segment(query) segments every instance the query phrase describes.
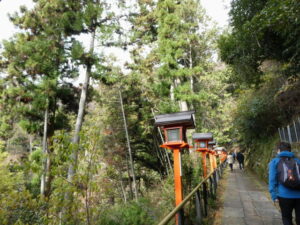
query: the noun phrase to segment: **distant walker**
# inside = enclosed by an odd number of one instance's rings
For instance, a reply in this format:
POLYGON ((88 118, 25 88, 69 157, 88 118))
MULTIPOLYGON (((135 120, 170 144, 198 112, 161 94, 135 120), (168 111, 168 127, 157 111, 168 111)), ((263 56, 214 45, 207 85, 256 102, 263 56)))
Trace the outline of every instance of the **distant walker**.
POLYGON ((233 154, 231 151, 230 153, 227 157, 227 162, 229 165, 231 172, 233 171, 233 165, 234 161, 233 154))
POLYGON ((239 151, 236 156, 236 158, 239 164, 239 167, 242 171, 244 168, 244 154, 243 156, 242 152, 239 151))

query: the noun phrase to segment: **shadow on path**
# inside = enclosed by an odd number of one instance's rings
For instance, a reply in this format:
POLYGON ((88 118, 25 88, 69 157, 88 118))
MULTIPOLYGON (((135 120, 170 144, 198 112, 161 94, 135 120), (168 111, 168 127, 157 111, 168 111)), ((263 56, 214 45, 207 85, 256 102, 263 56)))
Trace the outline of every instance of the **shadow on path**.
POLYGON ((281 214, 267 195, 267 186, 263 185, 260 185, 255 176, 249 172, 238 169, 238 165, 234 163, 234 172, 227 171, 227 180, 224 192, 224 203, 222 213, 221 224, 224 225, 282 225, 281 214))

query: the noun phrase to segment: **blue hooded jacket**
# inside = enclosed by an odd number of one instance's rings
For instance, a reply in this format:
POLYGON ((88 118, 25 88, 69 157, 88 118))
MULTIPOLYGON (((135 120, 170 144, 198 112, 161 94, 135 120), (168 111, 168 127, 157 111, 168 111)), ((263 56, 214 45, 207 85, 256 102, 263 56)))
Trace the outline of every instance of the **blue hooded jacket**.
MULTIPOLYGON (((294 157, 294 153, 287 151, 281 151, 277 156, 277 157, 272 160, 269 164, 269 191, 271 195, 273 201, 275 201, 278 197, 287 198, 300 198, 300 190, 296 190, 288 188, 278 182, 277 175, 278 174, 277 170, 277 166, 280 160, 280 157, 290 157, 292 158, 294 157)), ((294 158, 298 163, 300 164, 300 160, 296 158, 294 158)))

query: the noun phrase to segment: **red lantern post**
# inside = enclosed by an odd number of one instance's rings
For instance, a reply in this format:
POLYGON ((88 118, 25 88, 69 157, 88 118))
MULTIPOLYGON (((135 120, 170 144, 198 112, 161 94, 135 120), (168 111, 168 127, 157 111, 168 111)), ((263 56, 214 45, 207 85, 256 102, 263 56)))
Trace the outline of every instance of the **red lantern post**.
MULTIPOLYGON (((187 111, 183 112, 169 114, 157 115, 155 118, 155 125, 160 127, 163 129, 165 137, 165 141, 161 147, 173 150, 174 166, 174 179, 175 201, 176 206, 182 202, 183 198, 182 176, 181 157, 182 150, 190 147, 187 143, 186 136, 186 130, 191 128, 195 128, 194 117, 194 111, 187 111)), ((176 215, 176 224, 178 225, 182 223, 183 217, 183 211, 182 211, 176 215)))
POLYGON ((195 143, 195 145, 196 151, 201 153, 202 157, 203 176, 205 179, 207 176, 207 162, 206 157, 208 153, 209 155, 210 150, 208 148, 208 142, 213 140, 213 136, 212 133, 194 133, 193 135, 193 139, 195 143))
POLYGON ((216 144, 216 141, 214 140, 209 142, 208 143, 208 147, 210 151, 210 158, 211 166, 211 170, 215 170, 217 168, 217 164, 216 155, 217 155, 215 150, 213 149, 216 144))

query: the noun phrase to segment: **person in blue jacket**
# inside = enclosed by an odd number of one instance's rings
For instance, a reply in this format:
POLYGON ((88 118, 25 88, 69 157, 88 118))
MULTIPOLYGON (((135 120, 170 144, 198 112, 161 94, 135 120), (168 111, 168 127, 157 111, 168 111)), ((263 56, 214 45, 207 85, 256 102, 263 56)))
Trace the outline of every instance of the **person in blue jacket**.
POLYGON ((281 209, 282 219, 284 225, 293 225, 292 220, 292 212, 295 208, 296 220, 297 225, 300 225, 300 190, 291 189, 286 187, 282 184, 278 182, 278 178, 277 166, 280 160, 280 157, 286 157, 295 158, 299 164, 300 160, 295 157, 293 152, 291 152, 291 145, 285 142, 281 142, 277 145, 278 153, 277 157, 273 159, 269 164, 269 190, 271 197, 274 202, 278 202, 281 209))

